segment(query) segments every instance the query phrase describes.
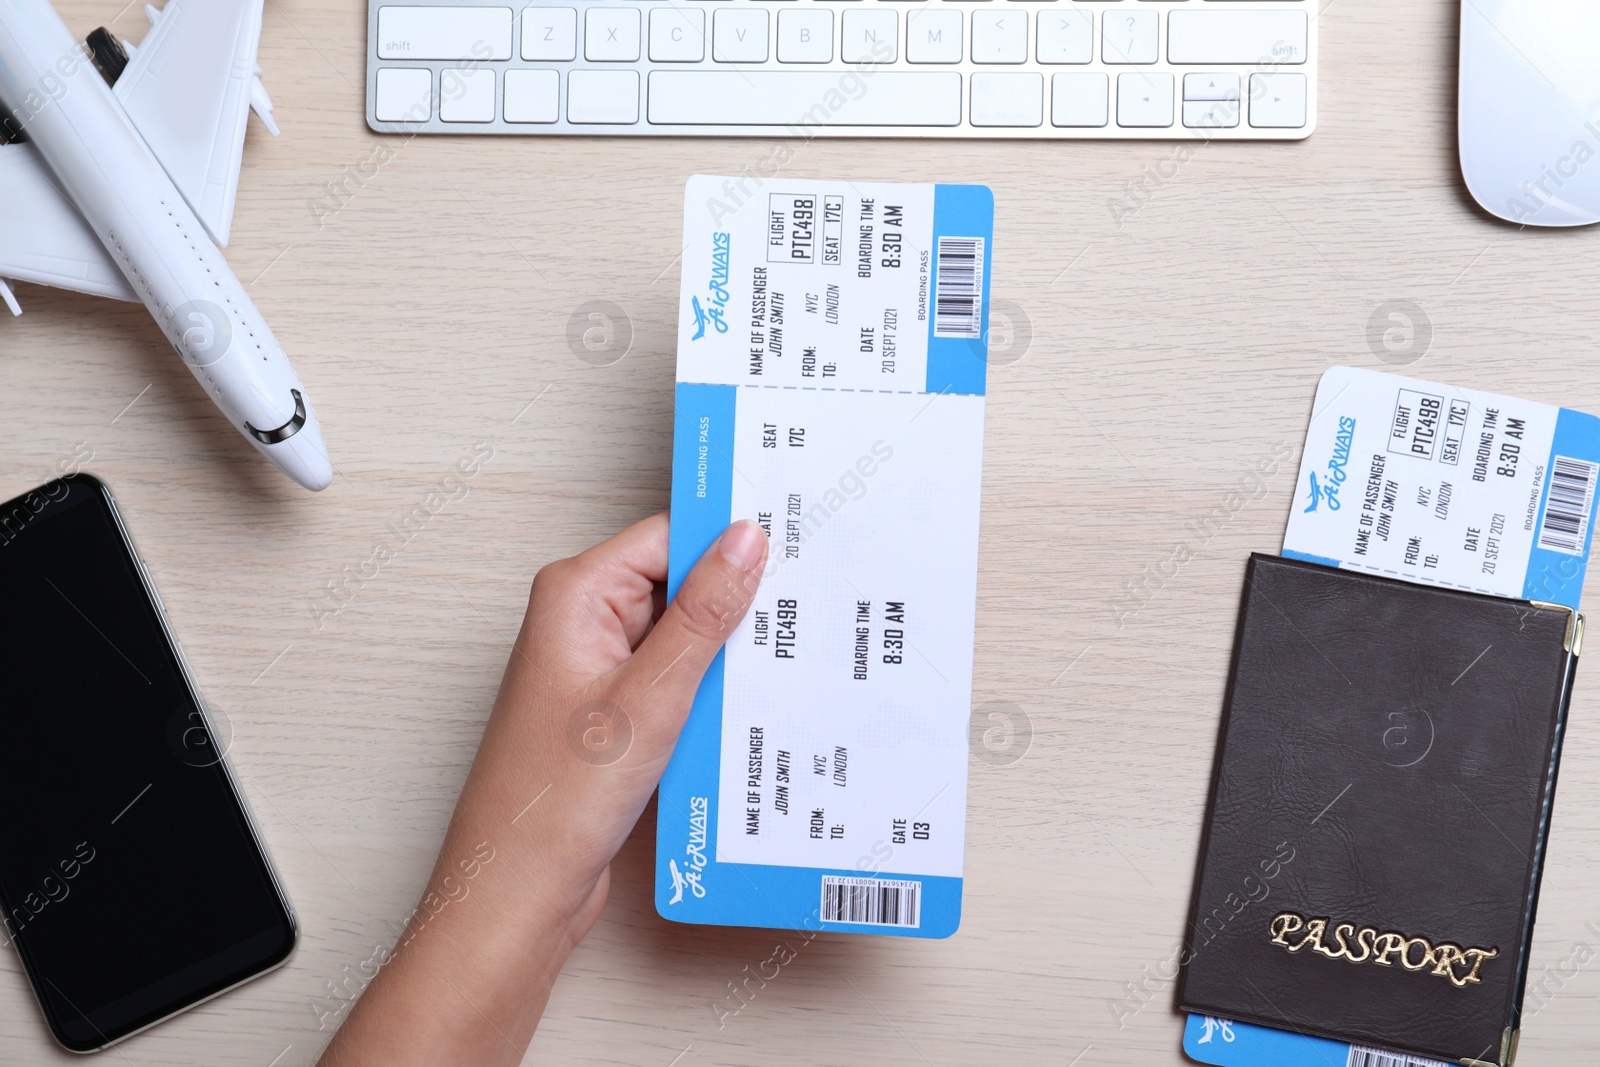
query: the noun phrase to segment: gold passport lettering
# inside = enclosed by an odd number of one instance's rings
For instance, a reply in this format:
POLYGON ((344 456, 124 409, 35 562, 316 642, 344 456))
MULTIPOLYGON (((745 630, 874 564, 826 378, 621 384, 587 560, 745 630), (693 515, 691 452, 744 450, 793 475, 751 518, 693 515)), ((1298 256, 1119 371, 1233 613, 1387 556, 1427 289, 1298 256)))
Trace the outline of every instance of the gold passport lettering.
POLYGON ((1427 970, 1430 974, 1446 978, 1457 988, 1482 981, 1478 976, 1483 962, 1498 956, 1498 949, 1467 948, 1448 942, 1434 944, 1421 937, 1408 937, 1398 932, 1379 932, 1375 927, 1365 926, 1358 929, 1352 923, 1340 923, 1330 927, 1328 918, 1307 918, 1293 911, 1277 914, 1270 922, 1271 943, 1285 947, 1292 954, 1306 948, 1332 959, 1344 959, 1353 963, 1372 962, 1381 966, 1400 966, 1409 971, 1427 970))

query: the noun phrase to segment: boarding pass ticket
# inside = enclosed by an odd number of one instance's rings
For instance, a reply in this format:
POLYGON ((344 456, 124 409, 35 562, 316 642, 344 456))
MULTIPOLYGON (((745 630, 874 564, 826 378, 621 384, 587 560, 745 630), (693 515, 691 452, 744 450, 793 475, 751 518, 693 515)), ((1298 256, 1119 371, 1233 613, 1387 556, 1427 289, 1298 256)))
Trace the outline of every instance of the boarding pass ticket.
POLYGON ((663 917, 688 922, 943 937, 960 922, 993 205, 984 187, 693 177, 687 186, 675 411, 669 595, 732 519, 755 519, 771 539, 768 564, 750 610, 705 677, 659 792, 657 906, 663 917))
POLYGON ((1323 375, 1317 391, 1302 460, 1298 502, 1292 509, 1284 541, 1284 555, 1406 580, 1500 596, 1545 601, 1577 609, 1589 556, 1600 456, 1600 419, 1585 413, 1501 395, 1347 367, 1333 367, 1323 375))
MULTIPOLYGON (((1299 475, 1299 488, 1284 540, 1283 555, 1413 582, 1578 608, 1590 549, 1600 457, 1600 419, 1586 413, 1491 393, 1348 367, 1326 370, 1316 393, 1299 475)), ((1190 1059, 1223 1067, 1447 1067, 1437 1061, 1256 1025, 1190 1014, 1183 1043, 1190 1059)))

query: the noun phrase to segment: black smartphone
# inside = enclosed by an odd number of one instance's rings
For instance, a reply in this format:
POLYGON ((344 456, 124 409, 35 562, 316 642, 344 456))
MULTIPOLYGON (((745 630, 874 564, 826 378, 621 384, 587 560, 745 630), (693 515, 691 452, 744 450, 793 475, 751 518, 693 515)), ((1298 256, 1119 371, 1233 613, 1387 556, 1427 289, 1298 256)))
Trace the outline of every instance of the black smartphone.
POLYGON ((285 962, 298 939, 293 913, 259 840, 144 567, 132 547, 110 491, 91 475, 73 473, 0 506, 0 904, 5 940, 14 943, 52 1035, 69 1051, 90 1052, 107 1046, 285 962))

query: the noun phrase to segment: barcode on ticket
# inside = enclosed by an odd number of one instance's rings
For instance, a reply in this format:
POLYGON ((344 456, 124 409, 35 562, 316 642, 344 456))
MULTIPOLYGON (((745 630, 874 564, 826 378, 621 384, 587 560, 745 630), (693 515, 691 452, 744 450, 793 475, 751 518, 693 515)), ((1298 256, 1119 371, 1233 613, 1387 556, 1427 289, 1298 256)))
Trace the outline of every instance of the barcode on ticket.
POLYGON ((1542 518, 1538 547, 1576 556, 1583 554, 1599 464, 1557 455, 1554 459, 1548 495, 1542 518))
POLYGON ((1351 1045, 1345 1067, 1449 1067, 1440 1061, 1353 1045, 1351 1045))
POLYGON ((984 242, 982 238, 941 236, 937 239, 934 337, 954 337, 977 338, 982 336, 982 317, 984 242))
POLYGON ((920 882, 859 877, 832 876, 824 875, 822 879, 820 912, 822 921, 917 928, 920 924, 920 882))

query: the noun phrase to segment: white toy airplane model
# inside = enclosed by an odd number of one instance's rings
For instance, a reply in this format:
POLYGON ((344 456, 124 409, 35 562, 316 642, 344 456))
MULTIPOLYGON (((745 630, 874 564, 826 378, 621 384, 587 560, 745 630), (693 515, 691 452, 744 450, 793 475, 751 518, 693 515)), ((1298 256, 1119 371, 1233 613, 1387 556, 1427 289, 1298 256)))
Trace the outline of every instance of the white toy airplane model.
POLYGON ((89 36, 87 52, 72 36, 47 0, 0 0, 0 297, 15 315, 21 311, 5 279, 26 281, 144 303, 212 400, 258 450, 302 486, 317 491, 331 482, 332 470, 314 410, 286 355, 218 249, 228 239, 248 115, 252 108, 275 136, 277 131, 256 62, 264 0, 168 0, 164 10, 145 8, 154 26, 138 47, 119 43, 102 28, 89 36))

